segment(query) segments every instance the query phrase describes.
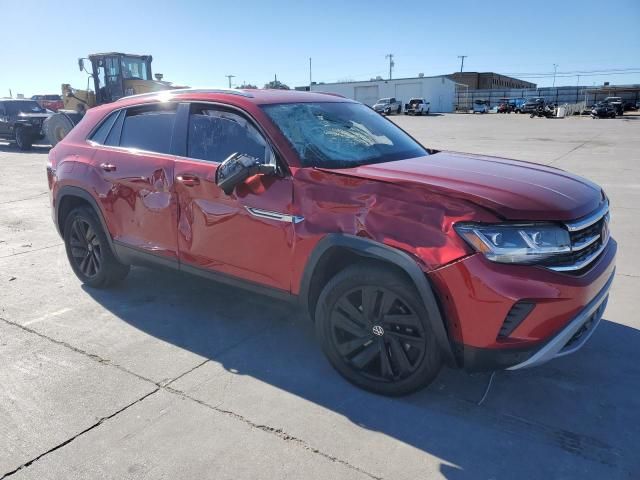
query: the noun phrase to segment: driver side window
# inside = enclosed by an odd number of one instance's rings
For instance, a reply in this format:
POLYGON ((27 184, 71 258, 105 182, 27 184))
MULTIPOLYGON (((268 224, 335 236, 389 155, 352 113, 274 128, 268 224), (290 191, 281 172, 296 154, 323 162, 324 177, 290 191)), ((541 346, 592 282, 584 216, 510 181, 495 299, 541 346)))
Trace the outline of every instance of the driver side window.
POLYGON ((187 151, 187 157, 221 163, 233 153, 242 153, 259 159, 265 163, 271 163, 273 159, 272 151, 264 138, 251 122, 244 117, 228 110, 218 109, 208 105, 192 105, 189 120, 187 151))

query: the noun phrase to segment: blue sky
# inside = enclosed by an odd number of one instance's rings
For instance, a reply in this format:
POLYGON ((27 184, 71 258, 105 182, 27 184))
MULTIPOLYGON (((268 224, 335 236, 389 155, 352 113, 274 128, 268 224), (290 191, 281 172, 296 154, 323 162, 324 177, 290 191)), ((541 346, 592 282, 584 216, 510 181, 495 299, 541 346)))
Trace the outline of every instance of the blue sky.
MULTIPOLYGON (((395 77, 450 73, 459 69, 458 55, 466 54, 465 71, 495 71, 501 73, 549 73, 557 63, 559 72, 570 72, 636 68, 636 74, 581 76, 579 84, 640 83, 640 0, 527 2, 509 1, 480 2, 459 0, 451 1, 306 0, 273 2, 237 1, 155 0, 101 1, 0 0, 0 12, 3 46, 0 50, 0 96, 6 96, 10 87, 14 94, 59 93, 61 83, 71 82, 75 88, 86 88, 86 74, 78 72, 76 58, 106 50, 154 55, 153 71, 163 73, 166 80, 189 86, 227 86, 226 74, 235 74, 234 83, 250 82, 261 86, 275 75, 290 86, 309 84, 308 58, 313 57, 313 81, 365 80, 377 75, 388 76, 387 52, 395 54, 395 77)), ((578 80, 574 74, 556 79, 556 85, 575 85, 578 80)), ((551 78, 525 78, 542 86, 551 85, 551 78)))

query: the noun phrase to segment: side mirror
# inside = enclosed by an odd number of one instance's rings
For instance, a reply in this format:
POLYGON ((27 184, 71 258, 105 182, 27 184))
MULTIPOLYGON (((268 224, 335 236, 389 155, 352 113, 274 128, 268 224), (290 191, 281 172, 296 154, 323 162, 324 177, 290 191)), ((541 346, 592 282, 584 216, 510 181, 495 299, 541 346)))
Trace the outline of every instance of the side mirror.
POLYGON ((231 194, 236 186, 252 176, 260 173, 265 174, 275 174, 276 168, 274 165, 262 163, 259 159, 245 154, 235 153, 222 162, 216 171, 215 178, 215 182, 227 195, 231 194))
POLYGON ((84 70, 84 62, 82 58, 79 58, 78 61, 79 70, 82 71, 84 70))

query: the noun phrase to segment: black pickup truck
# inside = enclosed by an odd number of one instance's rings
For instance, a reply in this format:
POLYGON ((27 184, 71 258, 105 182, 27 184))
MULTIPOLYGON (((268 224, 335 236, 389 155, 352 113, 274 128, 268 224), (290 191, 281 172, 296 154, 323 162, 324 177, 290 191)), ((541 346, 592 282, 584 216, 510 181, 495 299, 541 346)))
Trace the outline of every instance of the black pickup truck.
POLYGON ((44 138, 42 131, 43 121, 51 115, 34 100, 12 99, 4 99, 0 98, 0 140, 14 142, 20 150, 29 150, 33 143, 44 138))

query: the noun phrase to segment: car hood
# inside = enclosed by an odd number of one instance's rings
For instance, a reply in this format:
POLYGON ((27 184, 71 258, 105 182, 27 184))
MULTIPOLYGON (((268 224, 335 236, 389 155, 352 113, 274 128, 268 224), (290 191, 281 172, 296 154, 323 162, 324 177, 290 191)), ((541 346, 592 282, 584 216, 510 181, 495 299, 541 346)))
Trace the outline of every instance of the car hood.
POLYGON ((330 171, 357 177, 405 185, 411 188, 424 188, 471 201, 489 209, 508 220, 536 220, 563 221, 577 219, 597 209, 604 199, 602 189, 588 180, 555 168, 532 163, 487 156, 442 151, 428 156, 330 171))

